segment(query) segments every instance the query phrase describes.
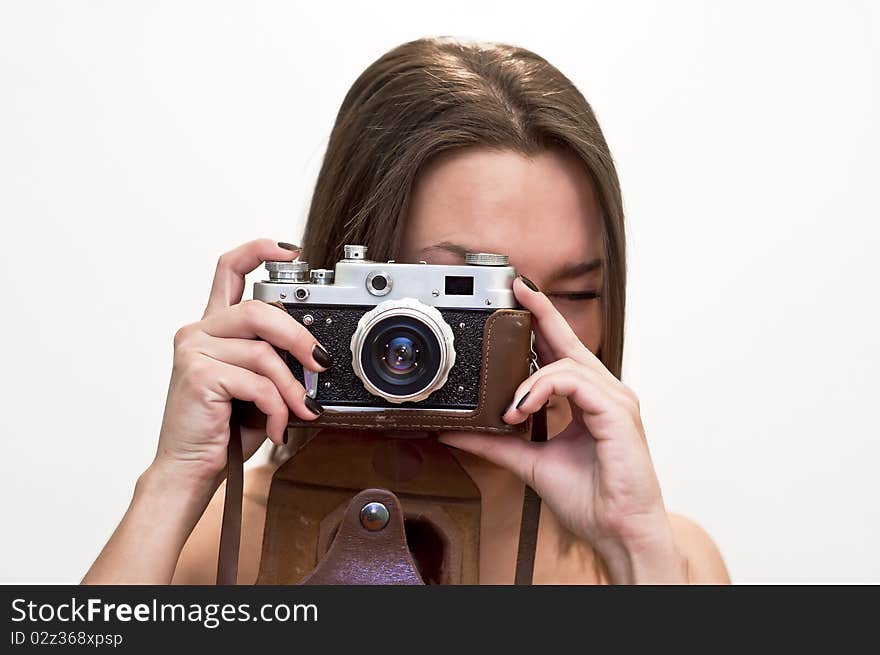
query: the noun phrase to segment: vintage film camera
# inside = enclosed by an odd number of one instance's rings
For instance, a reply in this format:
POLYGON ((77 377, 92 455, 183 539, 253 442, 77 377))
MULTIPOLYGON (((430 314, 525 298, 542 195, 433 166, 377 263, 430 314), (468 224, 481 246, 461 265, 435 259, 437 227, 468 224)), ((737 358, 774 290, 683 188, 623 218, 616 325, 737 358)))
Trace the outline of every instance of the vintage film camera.
MULTIPOLYGON (((311 422, 292 417, 292 427, 319 428, 275 471, 268 496, 258 584, 476 584, 479 580, 480 490, 446 446, 424 436, 445 430, 499 433, 526 432, 530 422, 510 426, 501 420, 517 388, 535 367, 530 313, 518 306, 511 288, 516 274, 504 254, 468 253, 465 265, 435 265, 369 261, 364 245, 347 245, 335 268, 309 270, 307 262, 266 262, 269 279, 254 285, 253 298, 281 305, 313 334, 333 357, 332 367, 321 373, 304 369, 289 353, 281 352, 289 368, 326 411, 311 422)), ((249 402, 236 411, 231 420, 226 494, 218 562, 218 582, 231 585, 237 578, 243 476, 239 424, 259 429, 266 418, 249 402)), ((533 491, 525 489, 515 580, 531 580, 540 504, 533 491)), ((532 417, 532 441, 547 437, 543 409, 532 417)))
POLYGON ((504 433, 524 430, 525 426, 509 426, 500 420, 520 382, 528 376, 533 362, 530 313, 518 307, 511 287, 516 274, 505 254, 467 253, 465 265, 435 265, 369 261, 364 245, 344 245, 344 258, 332 269, 312 269, 303 261, 265 263, 270 279, 254 284, 254 299, 281 303, 295 319, 308 328, 332 356, 334 364, 322 374, 303 368, 289 353, 282 353, 295 376, 326 410, 317 420, 308 422, 292 417, 291 426, 330 426, 360 428, 457 429, 504 433))

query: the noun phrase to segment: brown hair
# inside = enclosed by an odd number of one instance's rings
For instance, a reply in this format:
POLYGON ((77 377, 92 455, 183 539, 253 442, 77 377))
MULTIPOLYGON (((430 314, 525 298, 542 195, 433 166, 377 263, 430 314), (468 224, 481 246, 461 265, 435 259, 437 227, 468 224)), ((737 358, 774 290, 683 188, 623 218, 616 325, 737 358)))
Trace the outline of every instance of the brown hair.
POLYGON ((313 267, 332 267, 340 257, 345 243, 366 245, 371 258, 380 261, 396 258, 406 219, 410 194, 420 169, 434 156, 452 149, 477 146, 511 150, 530 156, 552 146, 566 147, 582 161, 593 182, 602 214, 604 241, 603 331, 598 357, 613 374, 620 378, 623 352, 626 279, 624 217, 618 178, 610 152, 590 105, 570 80, 543 58, 523 48, 503 44, 463 42, 448 38, 427 38, 404 43, 381 56, 356 79, 340 107, 314 191, 303 238, 303 259, 313 267))

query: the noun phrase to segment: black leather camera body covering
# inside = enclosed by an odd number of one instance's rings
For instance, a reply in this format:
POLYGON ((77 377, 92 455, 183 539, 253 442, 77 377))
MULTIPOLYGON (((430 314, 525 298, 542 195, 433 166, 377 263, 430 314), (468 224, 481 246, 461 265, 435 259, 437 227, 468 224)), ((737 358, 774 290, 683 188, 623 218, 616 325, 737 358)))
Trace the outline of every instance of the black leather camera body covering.
MULTIPOLYGON (((350 342, 359 320, 373 306, 347 307, 319 306, 286 305, 287 311, 300 323, 309 315, 309 330, 332 357, 334 365, 319 374, 315 398, 322 406, 381 407, 395 408, 401 406, 369 392, 353 371, 350 342)), ((456 359, 445 384, 424 400, 402 405, 424 409, 475 409, 479 400, 479 375, 482 361, 483 327, 493 311, 441 309, 440 314, 453 331, 456 359)), ((298 381, 305 383, 301 364, 290 353, 283 353, 285 359, 298 381)))
MULTIPOLYGON (((462 430, 501 433, 513 433, 527 431, 528 422, 510 426, 501 420, 519 384, 528 377, 530 370, 531 338, 531 313, 521 309, 499 309, 492 311, 441 310, 441 314, 462 337, 455 336, 456 360, 445 385, 422 402, 394 404, 369 393, 353 372, 349 342, 353 328, 362 312, 337 308, 329 311, 322 324, 329 329, 322 335, 315 319, 310 329, 335 359, 331 369, 319 375, 317 400, 323 405, 330 405, 334 384, 338 384, 344 400, 354 399, 359 406, 378 407, 382 411, 347 410, 343 404, 311 421, 302 421, 293 415, 290 426, 309 427, 329 426, 360 429, 435 430, 462 430), (326 322, 328 318, 341 318, 340 325, 326 322), (330 390, 323 387, 329 380, 330 390)), ((291 369, 302 380, 302 367, 290 356, 291 369)), ((309 307, 313 317, 318 319, 313 307, 309 307)))

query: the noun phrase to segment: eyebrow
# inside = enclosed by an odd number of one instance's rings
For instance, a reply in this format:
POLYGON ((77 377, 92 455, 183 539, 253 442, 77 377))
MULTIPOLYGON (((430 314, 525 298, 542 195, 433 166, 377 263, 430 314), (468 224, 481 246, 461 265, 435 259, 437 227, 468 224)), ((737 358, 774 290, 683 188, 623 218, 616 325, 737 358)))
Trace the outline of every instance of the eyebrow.
POLYGON ((567 264, 558 269, 552 277, 555 279, 573 279, 600 269, 604 262, 599 258, 590 260, 571 264, 567 264))
MULTIPOLYGON (((576 278, 600 269, 604 262, 600 257, 585 261, 565 264, 556 270, 551 278, 556 280, 576 278)), ((448 252, 463 259, 468 252, 476 252, 478 251, 452 242, 443 241, 423 249, 422 253, 437 250, 448 252)))
POLYGON ((422 253, 426 253, 435 250, 439 250, 447 252, 460 257, 464 260, 466 253, 475 251, 466 248, 458 244, 443 241, 421 250, 422 253))

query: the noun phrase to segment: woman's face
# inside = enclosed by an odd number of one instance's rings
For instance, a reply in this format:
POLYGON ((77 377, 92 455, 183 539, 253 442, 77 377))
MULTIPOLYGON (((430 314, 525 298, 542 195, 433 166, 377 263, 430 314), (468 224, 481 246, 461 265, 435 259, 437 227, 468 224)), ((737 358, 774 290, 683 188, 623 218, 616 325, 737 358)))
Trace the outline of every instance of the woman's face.
POLYGON ((398 259, 413 262, 423 260, 433 264, 462 264, 465 252, 491 252, 508 254, 512 265, 547 294, 584 344, 595 354, 601 342, 602 302, 590 296, 601 290, 604 258, 600 213, 592 182, 581 161, 564 149, 549 149, 529 158, 513 151, 482 148, 468 148, 441 155, 421 171, 413 190, 408 218, 398 259))

